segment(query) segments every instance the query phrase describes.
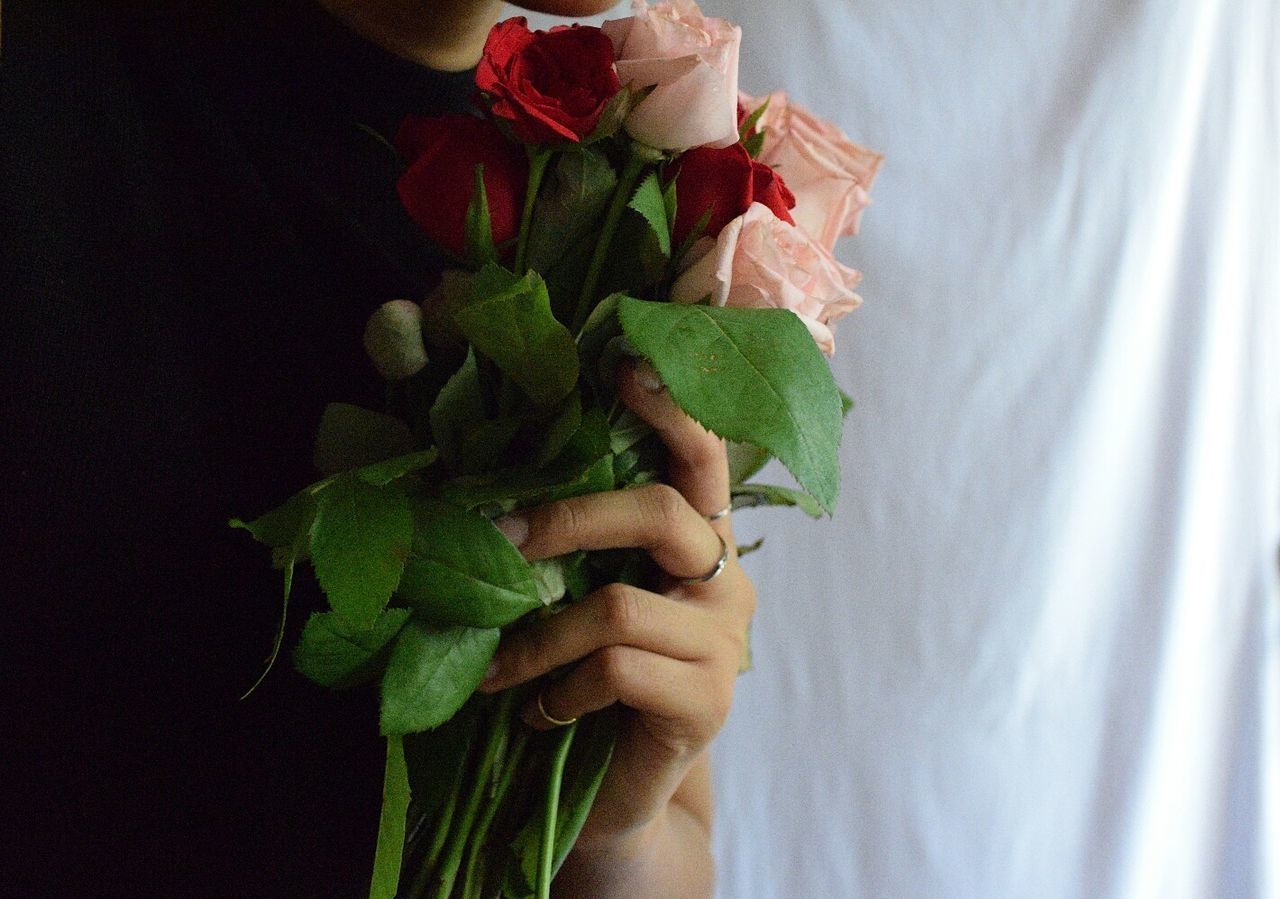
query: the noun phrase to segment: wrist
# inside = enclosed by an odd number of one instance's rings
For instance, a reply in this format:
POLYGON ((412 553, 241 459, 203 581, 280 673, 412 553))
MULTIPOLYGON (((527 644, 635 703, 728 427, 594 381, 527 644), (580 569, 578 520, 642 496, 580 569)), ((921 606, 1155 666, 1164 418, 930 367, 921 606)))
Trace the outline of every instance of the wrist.
POLYGON ((711 896, 714 882, 714 867, 710 851, 710 835, 705 824, 678 803, 669 802, 660 813, 644 824, 621 829, 585 828, 555 880, 556 894, 566 897, 592 896, 596 899, 665 899, 673 895, 689 897, 711 896))

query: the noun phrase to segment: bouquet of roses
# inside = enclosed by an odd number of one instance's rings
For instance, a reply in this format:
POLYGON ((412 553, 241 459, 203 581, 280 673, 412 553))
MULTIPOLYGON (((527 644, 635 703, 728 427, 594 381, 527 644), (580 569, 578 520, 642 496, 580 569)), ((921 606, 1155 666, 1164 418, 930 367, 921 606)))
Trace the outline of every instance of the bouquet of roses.
POLYGON ((793 504, 816 516, 830 511, 838 489, 837 450, 847 401, 835 386, 823 355, 833 352, 832 323, 857 305, 857 274, 830 253, 838 236, 854 233, 880 159, 779 93, 755 100, 737 92, 739 28, 701 14, 692 0, 636 1, 633 16, 597 27, 573 26, 531 33, 521 17, 495 25, 476 74, 479 114, 406 120, 394 143, 408 165, 398 187, 408 214, 457 262, 425 302, 391 301, 373 313, 363 340, 376 367, 391 383, 385 412, 333 403, 320 424, 314 459, 324 478, 244 527, 269 547, 284 574, 286 607, 295 565, 308 560, 331 608, 309 618, 293 656, 298 671, 326 688, 379 684, 381 729, 387 748, 382 820, 375 856, 372 896, 544 896, 586 817, 614 745, 615 716, 606 710, 548 734, 532 731, 515 714, 537 688, 477 693, 502 634, 611 582, 643 583, 652 577, 650 559, 639 550, 582 552, 530 564, 493 522, 514 510, 586 493, 620 489, 660 479, 665 459, 655 434, 616 399, 612 372, 624 355, 646 358, 684 412, 730 443, 733 505, 793 504), (793 473, 800 490, 745 482, 775 456, 793 473))

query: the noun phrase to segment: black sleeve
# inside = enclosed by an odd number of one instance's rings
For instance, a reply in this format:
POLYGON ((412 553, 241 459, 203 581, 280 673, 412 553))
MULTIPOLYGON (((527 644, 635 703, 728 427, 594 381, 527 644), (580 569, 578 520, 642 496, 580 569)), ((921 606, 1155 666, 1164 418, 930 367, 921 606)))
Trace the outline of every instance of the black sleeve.
MULTIPOLYGON (((4 672, 13 793, 5 796, 7 895, 160 896, 351 896, 363 889, 373 850, 382 769, 374 700, 368 693, 336 698, 302 681, 284 659, 255 697, 235 698, 259 672, 279 615, 279 582, 259 548, 225 522, 262 511, 308 480, 309 439, 325 400, 377 401, 379 386, 359 357, 358 330, 370 304, 399 294, 398 267, 380 263, 390 239, 361 255, 346 230, 314 212, 342 189, 300 184, 289 154, 264 163, 253 142, 202 119, 199 73, 229 66, 229 61, 166 49, 155 19, 130 8, 12 0, 5 4, 0 80, 0 301, 3 305, 3 486, 4 672)), ((304 578, 295 609, 316 605, 315 590, 304 578)), ((348 169, 375 172, 373 157, 359 156, 348 169)), ((291 640, 306 613, 291 621, 291 640)))

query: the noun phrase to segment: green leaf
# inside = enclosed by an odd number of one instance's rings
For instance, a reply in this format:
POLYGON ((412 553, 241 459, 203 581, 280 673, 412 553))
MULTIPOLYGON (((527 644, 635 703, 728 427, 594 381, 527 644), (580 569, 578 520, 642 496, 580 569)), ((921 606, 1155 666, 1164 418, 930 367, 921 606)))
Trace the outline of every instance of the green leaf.
POLYGON ((315 499, 310 491, 305 490, 293 496, 281 506, 247 523, 237 518, 229 522, 231 527, 247 530, 257 541, 275 549, 291 552, 296 547, 305 550, 316 509, 315 499))
POLYGON ((415 448, 412 434, 408 426, 399 418, 345 403, 332 403, 325 407, 318 431, 313 457, 313 462, 317 470, 327 475, 369 465, 413 452, 415 448))
POLYGON ((311 535, 312 564, 318 580, 333 609, 355 628, 366 629, 372 627, 391 596, 400 578, 413 536, 413 519, 406 494, 391 487, 379 487, 369 484, 352 474, 343 474, 316 495, 317 511, 311 535))
POLYGON ((749 156, 753 159, 757 159, 763 149, 765 140, 765 136, 763 132, 757 132, 757 133, 743 139, 742 143, 749 156))
POLYGON ((742 545, 738 545, 736 549, 738 558, 740 559, 745 556, 758 551, 763 545, 765 538, 761 537, 749 544, 742 545))
POLYGON ((272 548, 273 566, 283 570, 283 589, 280 618, 269 654, 262 670, 250 687, 239 698, 243 700, 252 694, 272 670, 283 643, 296 563, 307 556, 311 529, 315 518, 316 506, 311 490, 304 490, 290 498, 285 504, 248 523, 233 518, 229 523, 232 527, 248 530, 256 540, 272 548))
POLYGON ((445 459, 460 473, 478 473, 491 468, 503 454, 521 424, 516 417, 486 418, 479 373, 474 354, 469 352, 463 364, 446 383, 438 395, 429 415, 433 435, 445 459))
POLYGON ((569 247, 596 228, 616 186, 617 174, 605 155, 597 150, 584 148, 563 152, 546 174, 536 202, 528 243, 528 268, 545 273, 560 260, 569 247))
POLYGON ((587 553, 583 551, 579 551, 559 557, 561 571, 566 592, 573 601, 579 601, 587 595, 594 587, 590 580, 587 569, 587 553))
POLYGON ((495 265, 483 268, 473 283, 473 293, 468 303, 454 313, 455 322, 477 350, 492 360, 539 405, 550 406, 562 400, 577 384, 578 368, 577 348, 567 328, 553 317, 545 284, 537 273, 532 271, 519 279, 495 265))
POLYGON ((376 486, 384 486, 404 476, 430 466, 438 456, 436 448, 428 449, 399 456, 356 469, 356 476, 367 483, 376 486))
POLYGON ((654 433, 653 428, 645 421, 629 409, 624 409, 612 427, 610 433, 610 449, 615 455, 630 449, 642 440, 654 433))
MULTIPOLYGON (((756 128, 761 118, 767 110, 770 98, 766 97, 763 103, 748 115, 742 122, 739 127, 739 134, 740 140, 745 140, 756 128)), ((756 154, 752 153, 753 159, 756 154)))
POLYGON ((606 343, 600 353, 597 361, 598 377, 604 397, 615 395, 617 370, 625 359, 636 359, 642 355, 624 334, 618 334, 606 343))
POLYGON ((660 481, 659 472, 666 463, 666 449, 655 439, 648 439, 614 456, 614 480, 618 487, 633 487, 660 481))
POLYGON ((397 595, 430 623, 499 628, 543 604, 529 563, 493 523, 480 514, 438 500, 426 499, 415 502, 413 547, 400 580, 397 595))
POLYGON ((670 238, 669 229, 656 230, 645 216, 629 207, 619 221, 610 253, 604 264, 599 283, 599 294, 620 291, 643 295, 646 289, 657 284, 667 275, 670 264, 670 238))
POLYGON ((308 620, 294 654, 294 665, 299 672, 317 684, 334 689, 348 688, 367 681, 377 674, 377 664, 382 661, 383 652, 409 618, 410 613, 408 609, 393 608, 383 611, 370 629, 356 629, 335 613, 314 613, 308 620))
POLYGON ((544 606, 552 605, 562 599, 568 591, 566 569, 581 563, 580 551, 563 556, 534 561, 530 563, 540 602, 544 606))
POLYGON ((842 408, 842 416, 847 417, 848 413, 854 408, 855 402, 849 395, 842 390, 838 390, 842 408))
POLYGON ((757 473, 769 460, 772 456, 768 451, 749 443, 727 441, 727 452, 731 485, 740 485, 748 478, 757 473))
POLYGON ((779 486, 760 484, 744 484, 732 490, 733 509, 737 509, 761 506, 781 506, 798 507, 811 517, 820 518, 823 514, 823 507, 807 494, 801 491, 779 486))
POLYGON ((494 242, 487 193, 483 175, 483 164, 478 164, 475 169, 473 195, 466 211, 465 224, 465 246, 467 259, 474 265, 479 266, 497 262, 499 257, 494 242))
POLYGON ((619 317, 629 341, 652 362, 679 406, 708 429, 729 440, 754 443, 778 457, 806 491, 830 513, 839 489, 838 449, 841 436, 840 401, 828 365, 797 315, 785 310, 728 308, 648 302, 626 297, 619 302, 619 317))
POLYGON ((482 629, 461 626, 436 628, 411 619, 398 634, 382 683, 380 724, 383 735, 412 733, 434 728, 451 718, 463 705, 480 683, 497 647, 501 631, 497 628, 482 629))
POLYGON ((636 105, 648 96, 653 90, 653 86, 637 89, 625 85, 608 102, 602 112, 593 131, 583 143, 593 143, 608 139, 618 133, 626 118, 636 105))
POLYGON ((577 338, 581 367, 584 377, 598 403, 605 404, 610 401, 613 393, 613 371, 602 372, 600 364, 605 349, 614 338, 620 336, 620 326, 616 316, 618 302, 624 294, 614 293, 606 296, 592 309, 577 338))
POLYGON ((406 819, 410 797, 408 777, 402 741, 400 735, 388 735, 384 776, 383 799, 369 899, 395 899, 399 882, 406 828, 406 819))
POLYGON ((545 435, 536 463, 539 468, 554 460, 567 445, 582 424, 582 406, 580 393, 575 389, 566 399, 547 427, 545 435))
POLYGON ((573 496, 613 489, 612 460, 609 448, 609 426, 603 411, 593 408, 585 411, 582 423, 555 461, 540 469, 527 464, 481 475, 455 478, 442 487, 444 498, 458 506, 474 508, 496 504, 506 511, 522 506, 537 504, 573 496))
POLYGON ((671 227, 668 219, 666 199, 660 182, 656 173, 651 173, 643 179, 628 203, 628 207, 639 214, 648 224, 657 240, 658 249, 665 258, 669 258, 671 254, 671 227))
POLYGON ((674 254, 673 258, 678 262, 683 259, 693 246, 704 234, 710 222, 712 210, 709 206, 703 212, 674 254))
POLYGON ((467 772, 467 760, 471 745, 479 730, 477 724, 482 703, 475 701, 480 697, 476 696, 469 701, 450 719, 433 730, 404 735, 404 747, 413 802, 411 813, 415 822, 428 820, 443 807, 467 772))

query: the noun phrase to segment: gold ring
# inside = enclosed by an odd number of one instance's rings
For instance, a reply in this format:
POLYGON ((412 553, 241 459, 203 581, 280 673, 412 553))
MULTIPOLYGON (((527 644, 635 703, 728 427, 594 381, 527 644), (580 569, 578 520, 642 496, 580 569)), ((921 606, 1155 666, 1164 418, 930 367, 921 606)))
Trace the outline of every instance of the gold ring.
POLYGON ((577 717, 566 719, 559 719, 549 714, 545 708, 543 697, 545 689, 537 695, 536 703, 538 711, 545 721, 554 726, 561 727, 575 723, 578 719, 577 717))
POLYGON ((715 512, 705 516, 706 520, 710 522, 714 522, 722 519, 728 516, 732 510, 732 502, 731 502, 723 508, 715 512))
POLYGON ((727 565, 729 551, 728 546, 725 540, 717 534, 722 546, 722 552, 712 567, 706 574, 699 576, 687 578, 681 578, 680 582, 687 585, 704 584, 712 580, 721 574, 727 565))

